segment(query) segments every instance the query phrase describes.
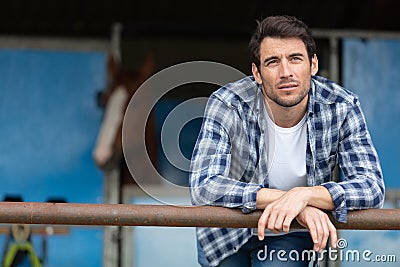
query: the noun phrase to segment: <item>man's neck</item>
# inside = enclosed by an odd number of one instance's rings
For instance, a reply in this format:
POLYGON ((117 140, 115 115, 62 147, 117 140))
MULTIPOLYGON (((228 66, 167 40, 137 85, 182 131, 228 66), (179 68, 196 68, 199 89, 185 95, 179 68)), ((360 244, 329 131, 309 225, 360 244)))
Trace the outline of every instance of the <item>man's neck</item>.
POLYGON ((275 123, 277 125, 284 128, 288 128, 292 127, 296 125, 301 121, 305 114, 307 109, 308 99, 308 95, 298 105, 291 107, 284 107, 279 105, 267 98, 267 102, 269 106, 267 109, 270 117, 275 123))

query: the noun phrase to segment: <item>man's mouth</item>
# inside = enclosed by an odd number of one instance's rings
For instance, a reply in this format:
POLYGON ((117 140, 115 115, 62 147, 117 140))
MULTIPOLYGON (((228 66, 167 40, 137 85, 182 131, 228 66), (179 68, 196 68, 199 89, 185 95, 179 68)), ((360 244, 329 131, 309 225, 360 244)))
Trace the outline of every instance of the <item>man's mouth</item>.
POLYGON ((293 82, 289 83, 285 83, 279 84, 277 88, 280 90, 285 91, 289 91, 294 90, 298 88, 298 84, 296 83, 292 83, 293 82))

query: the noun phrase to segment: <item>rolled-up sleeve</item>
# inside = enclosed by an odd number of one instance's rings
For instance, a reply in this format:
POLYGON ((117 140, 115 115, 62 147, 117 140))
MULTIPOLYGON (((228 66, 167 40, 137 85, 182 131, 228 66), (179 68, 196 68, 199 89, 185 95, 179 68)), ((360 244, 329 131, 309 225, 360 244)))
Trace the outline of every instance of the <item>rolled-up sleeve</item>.
POLYGON ((256 209, 256 195, 261 186, 257 184, 248 182, 243 176, 248 164, 245 159, 239 162, 235 161, 232 168, 232 153, 233 147, 232 142, 236 142, 234 146, 240 145, 241 140, 246 140, 239 129, 241 124, 237 112, 212 94, 208 101, 206 108, 202 126, 196 143, 193 151, 190 174, 190 192, 193 205, 211 205, 222 206, 232 208, 242 208, 244 214, 256 209))
POLYGON ((343 174, 343 181, 339 182, 328 182, 323 184, 329 191, 332 197, 335 207, 333 214, 338 221, 343 222, 347 222, 347 210, 375 208, 380 208, 383 206, 385 189, 382 172, 378 156, 373 144, 366 125, 365 119, 358 101, 356 99, 354 105, 349 111, 342 125, 340 133, 339 154, 338 152, 339 164, 343 174))

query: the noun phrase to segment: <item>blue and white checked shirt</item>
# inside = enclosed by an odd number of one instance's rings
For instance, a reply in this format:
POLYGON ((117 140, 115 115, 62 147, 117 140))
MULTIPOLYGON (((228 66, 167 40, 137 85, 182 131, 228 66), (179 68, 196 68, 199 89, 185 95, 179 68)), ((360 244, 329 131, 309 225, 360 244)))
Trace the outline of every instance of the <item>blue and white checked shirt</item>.
MULTIPOLYGON (((241 208, 244 214, 256 210, 256 194, 260 188, 269 187, 266 146, 266 117, 264 95, 252 76, 224 86, 213 93, 209 98, 198 139, 193 152, 190 177, 191 195, 193 205, 213 205, 234 208, 241 208)), ((308 133, 306 157, 307 180, 308 186, 323 185, 330 191, 335 207, 333 214, 339 222, 346 222, 347 210, 383 207, 384 195, 384 184, 379 159, 371 140, 357 96, 329 80, 318 76, 312 76, 307 115, 307 127, 308 133), (344 176, 344 181, 337 183, 332 181, 334 167, 338 161, 344 176)), ((203 251, 211 266, 217 266, 221 260, 235 253, 252 235, 251 229, 197 228, 197 237, 203 251)))

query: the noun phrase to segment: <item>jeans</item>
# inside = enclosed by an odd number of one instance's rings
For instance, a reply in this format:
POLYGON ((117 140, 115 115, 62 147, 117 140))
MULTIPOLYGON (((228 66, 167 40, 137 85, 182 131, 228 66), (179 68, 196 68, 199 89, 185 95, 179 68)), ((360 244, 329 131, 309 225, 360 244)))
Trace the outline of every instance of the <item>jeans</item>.
MULTIPOLYGON (((292 232, 284 235, 266 236, 263 241, 259 241, 257 236, 252 236, 247 243, 242 246, 236 253, 222 260, 218 266, 221 267, 261 267, 265 266, 272 267, 284 266, 295 267, 307 267, 311 258, 307 257, 308 253, 303 253, 303 251, 308 250, 312 253, 313 243, 309 233, 310 232, 292 232)), ((202 267, 209 267, 208 262, 203 253, 198 242, 198 256, 199 262, 202 267)))

